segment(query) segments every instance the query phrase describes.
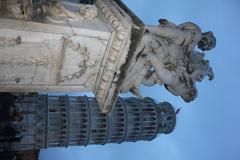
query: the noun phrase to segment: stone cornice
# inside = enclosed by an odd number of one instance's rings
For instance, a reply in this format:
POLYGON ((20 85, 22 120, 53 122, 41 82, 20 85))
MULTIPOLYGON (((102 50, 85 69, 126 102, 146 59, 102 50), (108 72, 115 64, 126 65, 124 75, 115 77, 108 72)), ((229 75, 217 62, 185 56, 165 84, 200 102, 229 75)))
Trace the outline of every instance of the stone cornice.
POLYGON ((126 27, 124 23, 108 5, 108 4, 107 0, 97 0, 96 5, 109 24, 113 29, 115 33, 112 43, 110 47, 108 55, 106 59, 105 64, 102 64, 104 67, 102 71, 100 71, 99 75, 99 82, 96 87, 95 94, 101 108, 102 112, 107 113, 111 112, 111 105, 113 104, 107 104, 111 102, 105 101, 110 98, 107 96, 113 96, 113 94, 108 92, 111 92, 111 90, 115 90, 115 88, 112 88, 112 83, 114 83, 114 81, 117 81, 116 76, 118 74, 117 71, 120 70, 119 61, 119 59, 123 59, 121 58, 123 49, 122 51, 123 46, 128 39, 129 43, 130 43, 129 36, 130 38, 130 29, 126 27))

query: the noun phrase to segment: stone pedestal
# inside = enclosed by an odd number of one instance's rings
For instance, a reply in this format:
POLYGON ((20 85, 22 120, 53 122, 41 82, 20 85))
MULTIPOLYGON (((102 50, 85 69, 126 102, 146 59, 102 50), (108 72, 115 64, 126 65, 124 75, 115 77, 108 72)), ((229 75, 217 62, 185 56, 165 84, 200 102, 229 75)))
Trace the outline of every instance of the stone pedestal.
POLYGON ((134 18, 121 2, 116 2, 105 0, 97 0, 95 4, 97 11, 97 16, 89 18, 80 13, 81 8, 86 6, 82 4, 64 3, 65 8, 76 15, 74 19, 66 17, 57 19, 49 16, 43 17, 36 17, 29 20, 21 20, 12 18, 7 14, 2 14, 0 20, 0 92, 65 92, 82 91, 80 92, 90 91, 94 92, 101 108, 102 112, 109 113, 112 105, 115 101, 118 94, 121 81, 120 77, 124 77, 126 70, 123 68, 128 65, 128 61, 130 61, 137 42, 131 43, 131 38, 139 39, 141 34, 135 34, 139 36, 134 38, 134 32, 142 32, 144 29, 139 22, 135 22, 134 18))

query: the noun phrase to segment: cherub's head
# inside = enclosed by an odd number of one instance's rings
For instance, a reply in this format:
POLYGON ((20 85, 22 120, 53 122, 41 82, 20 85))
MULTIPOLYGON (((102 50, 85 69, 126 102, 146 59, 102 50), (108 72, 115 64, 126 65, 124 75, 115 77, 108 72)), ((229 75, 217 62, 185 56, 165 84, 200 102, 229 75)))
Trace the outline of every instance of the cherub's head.
POLYGON ((196 87, 194 83, 192 86, 187 86, 186 84, 182 83, 182 84, 174 86, 175 85, 168 85, 164 84, 165 88, 171 93, 176 96, 181 96, 181 97, 184 101, 188 103, 195 100, 197 98, 198 94, 197 88, 196 87))
POLYGON ((177 27, 177 25, 171 22, 166 19, 159 19, 158 21, 160 26, 162 26, 173 27, 173 28, 177 27))
POLYGON ((196 98, 198 94, 197 89, 195 88, 190 89, 188 92, 186 92, 181 96, 184 101, 188 103, 196 99, 196 98))
POLYGON ((210 66, 209 61, 204 58, 205 54, 204 53, 200 53, 196 51, 194 51, 194 52, 191 56, 189 60, 189 63, 187 67, 188 72, 191 76, 194 81, 198 81, 200 82, 205 78, 203 77, 208 76, 210 81, 214 79, 214 74, 212 68, 210 66))
POLYGON ((200 41, 198 43, 198 48, 202 50, 203 51, 207 51, 212 49, 216 47, 216 39, 213 33, 214 32, 209 31, 208 32, 202 33, 202 37, 200 41))

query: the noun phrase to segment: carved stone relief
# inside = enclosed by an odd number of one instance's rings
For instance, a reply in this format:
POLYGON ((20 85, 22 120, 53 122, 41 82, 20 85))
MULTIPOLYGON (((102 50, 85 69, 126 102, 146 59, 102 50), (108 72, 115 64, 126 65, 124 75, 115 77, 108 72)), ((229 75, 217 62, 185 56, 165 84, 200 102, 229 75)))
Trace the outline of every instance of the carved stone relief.
POLYGON ((87 47, 83 46, 82 47, 80 43, 76 43, 71 39, 65 38, 65 43, 66 47, 72 50, 76 55, 77 53, 79 57, 79 63, 77 64, 79 69, 76 71, 70 74, 66 75, 63 76, 59 82, 61 83, 67 80, 70 81, 74 79, 79 79, 85 73, 87 69, 92 69, 94 66, 97 60, 92 57, 90 57, 90 55, 88 51, 87 47))
POLYGON ((6 3, 6 12, 13 17, 17 19, 22 19, 26 20, 35 19, 35 18, 40 16, 44 16, 51 21, 55 23, 63 23, 70 19, 70 21, 77 20, 87 19, 91 20, 97 17, 98 16, 98 12, 97 8, 93 5, 83 5, 79 8, 78 12, 68 9, 69 7, 66 8, 67 3, 66 5, 64 2, 58 2, 56 3, 52 2, 44 3, 40 1, 41 2, 34 2, 37 3, 33 5, 33 4, 32 0, 24 0, 20 1, 16 0, 7 0, 6 3), (37 6, 37 7, 34 8, 34 6, 37 6))
POLYGON ((47 56, 39 57, 41 58, 29 56, 27 57, 8 57, 1 59, 0 60, 0 66, 1 64, 18 65, 32 65, 41 66, 47 68, 53 68, 57 67, 56 63, 53 61, 56 61, 56 58, 55 60, 53 59, 49 59, 51 58, 47 56))
MULTIPOLYGON (((31 18, 33 14, 33 9, 32 0, 24 0, 20 1, 16 0, 6 0, 5 2, 6 6, 5 7, 7 12, 13 16, 14 17, 18 19, 23 19, 28 20, 26 19, 31 19, 31 18)), ((4 8, 4 7, 5 6, 1 7, 4 8)))
POLYGON ((80 9, 80 15, 87 19, 90 19, 91 20, 97 17, 98 16, 98 12, 97 8, 93 5, 84 5, 86 6, 82 6, 80 9))
POLYGON ((27 34, 23 31, 12 30, 6 29, 1 29, 1 33, 6 30, 5 37, 1 37, 0 58, 0 78, 1 84, 32 84, 53 83, 56 79, 53 73, 55 73, 58 66, 57 62, 58 60, 57 56, 60 52, 61 40, 56 38, 51 40, 43 39, 48 37, 48 34, 40 33, 36 33, 32 32, 30 40, 33 40, 28 42, 27 34), (36 36, 40 40, 35 41, 36 36), (14 39, 11 35, 16 35, 14 39))
POLYGON ((0 36, 0 49, 7 47, 13 47, 20 44, 21 42, 21 37, 19 36, 15 38, 8 38, 0 36))
MULTIPOLYGON (((111 97, 118 95, 117 84, 121 73, 120 69, 125 62, 127 56, 130 43, 132 24, 131 17, 114 2, 106 0, 97 0, 94 6, 81 4, 73 6, 64 2, 55 4, 51 3, 39 4, 36 8, 32 8, 34 12, 24 12, 29 6, 31 10, 31 5, 23 5, 21 2, 12 0, 12 3, 8 3, 9 7, 16 8, 8 11, 11 16, 7 16, 3 18, 7 25, 2 21, 0 25, 6 28, 10 26, 9 30, 17 30, 17 32, 22 32, 20 45, 17 41, 18 34, 14 34, 13 39, 9 34, 1 46, 5 46, 0 48, 0 53, 2 58, 0 70, 3 70, 8 77, 2 77, 0 87, 3 90, 15 90, 16 87, 18 91, 33 91, 37 90, 44 91, 93 91, 96 95, 103 112, 108 113, 111 111, 111 107, 114 102, 111 97), (36 36, 40 33, 45 35, 48 42, 36 36), (14 71, 10 74, 11 70, 2 69, 11 66, 15 66, 14 71), (29 20, 27 21, 14 20, 9 17, 14 17, 18 19, 29 20), (14 57, 15 60, 10 63, 11 59, 7 57, 14 57), (28 13, 24 14, 19 17, 19 13, 28 13), (50 45, 46 45, 49 41, 50 45), (57 44, 52 42, 57 41, 57 44), (10 56, 7 53, 13 54, 10 56)), ((1 36, 6 37, 2 33, 1 36)))
POLYGON ((51 21, 57 23, 62 23, 66 21, 67 20, 76 20, 84 18, 78 14, 66 9, 62 3, 53 4, 49 3, 51 4, 45 4, 39 5, 38 9, 37 10, 40 16, 41 15, 46 15, 47 18, 51 21))

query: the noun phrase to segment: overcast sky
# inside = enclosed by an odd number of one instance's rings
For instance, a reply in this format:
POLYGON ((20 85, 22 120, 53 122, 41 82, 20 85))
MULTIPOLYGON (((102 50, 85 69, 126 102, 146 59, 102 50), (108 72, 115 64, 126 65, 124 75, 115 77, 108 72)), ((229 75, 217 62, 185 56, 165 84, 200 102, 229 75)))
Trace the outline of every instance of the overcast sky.
POLYGON ((158 18, 165 18, 178 24, 187 21, 191 21, 199 25, 203 31, 213 31, 217 38, 217 47, 208 53, 206 57, 209 61, 215 72, 215 80, 211 81, 205 80, 197 85, 199 93, 197 100, 189 104, 184 103, 182 99, 175 97, 170 94, 162 87, 141 88, 143 95, 151 97, 161 101, 168 101, 174 105, 182 108, 177 120, 177 126, 173 133, 169 135, 162 135, 150 142, 142 142, 117 144, 113 144, 94 146, 63 148, 43 150, 40 155, 40 160, 115 160, 130 159, 145 160, 149 159, 154 160, 240 160, 240 154, 240 96, 239 92, 240 88, 240 67, 239 63, 240 59, 240 54, 238 50, 240 33, 240 1, 236 0, 200 0, 196 1, 192 0, 124 0, 125 3, 143 20, 145 24, 157 24, 158 18))

